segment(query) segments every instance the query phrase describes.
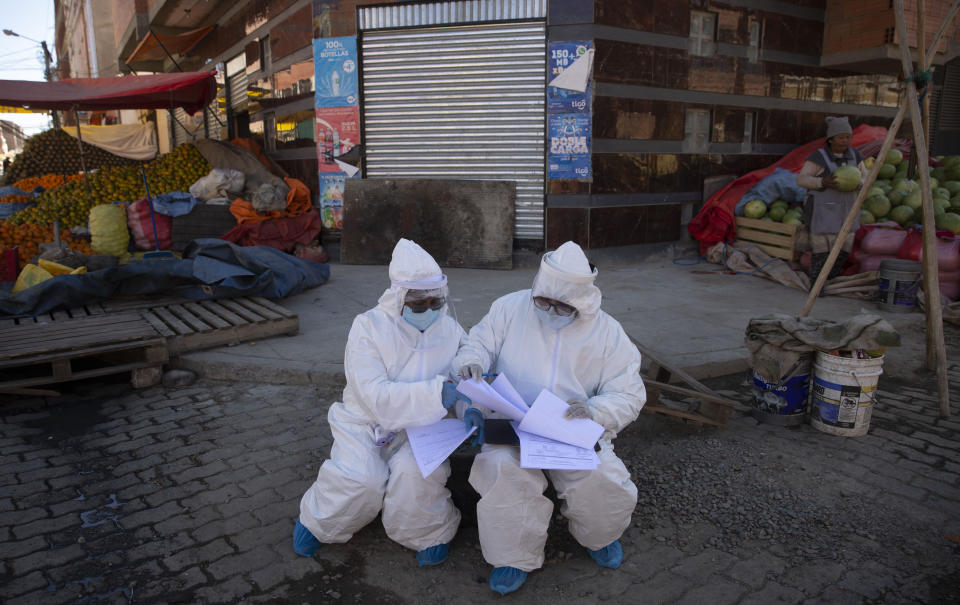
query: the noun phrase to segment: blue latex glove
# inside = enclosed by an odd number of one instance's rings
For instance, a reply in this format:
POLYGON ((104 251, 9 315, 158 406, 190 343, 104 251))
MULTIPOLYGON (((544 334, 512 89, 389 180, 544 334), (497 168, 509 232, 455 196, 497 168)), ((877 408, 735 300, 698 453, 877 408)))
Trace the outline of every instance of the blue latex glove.
POLYGON ((470 441, 471 446, 481 446, 483 442, 484 430, 484 419, 481 412, 475 408, 468 408, 464 414, 464 420, 467 430, 469 430, 474 427, 477 427, 477 431, 473 435, 470 441))
POLYGON ((458 392, 454 383, 450 381, 444 381, 442 387, 442 404, 444 408, 448 409, 454 405, 458 398, 462 397, 458 392))

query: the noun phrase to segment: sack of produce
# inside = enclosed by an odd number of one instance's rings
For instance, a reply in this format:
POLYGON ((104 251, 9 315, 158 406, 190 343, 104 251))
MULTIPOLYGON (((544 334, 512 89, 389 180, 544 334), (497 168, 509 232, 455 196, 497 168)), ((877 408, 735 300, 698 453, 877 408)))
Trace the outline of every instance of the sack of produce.
POLYGON ((125 206, 120 204, 102 204, 91 208, 89 215, 89 225, 91 233, 91 246, 94 252, 120 257, 126 257, 129 240, 129 236, 125 206))

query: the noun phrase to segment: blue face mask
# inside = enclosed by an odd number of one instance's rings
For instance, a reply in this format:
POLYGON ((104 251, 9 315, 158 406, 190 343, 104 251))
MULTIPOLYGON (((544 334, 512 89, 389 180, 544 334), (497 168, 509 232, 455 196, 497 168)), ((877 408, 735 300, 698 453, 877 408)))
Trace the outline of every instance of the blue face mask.
POLYGON ((404 306, 402 310, 402 318, 408 323, 422 332, 426 330, 431 325, 440 317, 440 310, 428 309, 421 313, 414 313, 408 306, 404 306))
POLYGON ((534 309, 542 322, 547 326, 553 329, 558 330, 571 324, 576 319, 576 313, 566 316, 561 316, 555 313, 551 310, 545 311, 535 306, 534 309))

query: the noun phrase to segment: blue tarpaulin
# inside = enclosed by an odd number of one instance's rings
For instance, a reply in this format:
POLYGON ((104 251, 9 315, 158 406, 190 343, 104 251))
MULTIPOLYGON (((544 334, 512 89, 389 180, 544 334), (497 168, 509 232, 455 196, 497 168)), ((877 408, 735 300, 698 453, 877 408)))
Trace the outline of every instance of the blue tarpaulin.
POLYGON ((280 299, 326 283, 330 275, 329 265, 304 260, 266 246, 240 247, 224 240, 211 238, 193 240, 183 252, 183 259, 151 259, 78 275, 60 275, 15 294, 0 295, 0 316, 35 315, 59 309, 67 309, 108 298, 156 294, 200 300, 247 296, 261 296, 271 299, 280 299))

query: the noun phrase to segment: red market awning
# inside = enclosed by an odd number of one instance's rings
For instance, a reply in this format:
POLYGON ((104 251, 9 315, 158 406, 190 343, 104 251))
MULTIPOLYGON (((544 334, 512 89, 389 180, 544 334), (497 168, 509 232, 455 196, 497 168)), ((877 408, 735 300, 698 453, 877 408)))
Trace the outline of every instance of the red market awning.
POLYGON ((172 109, 180 107, 192 114, 208 105, 216 97, 216 85, 213 72, 192 72, 109 78, 81 78, 47 82, 0 80, 0 106, 14 106, 32 109, 98 111, 118 109, 172 109))
POLYGON ((142 61, 155 60, 162 60, 173 54, 186 54, 214 29, 214 25, 174 34, 164 34, 153 31, 148 32, 125 61, 128 66, 142 61))

